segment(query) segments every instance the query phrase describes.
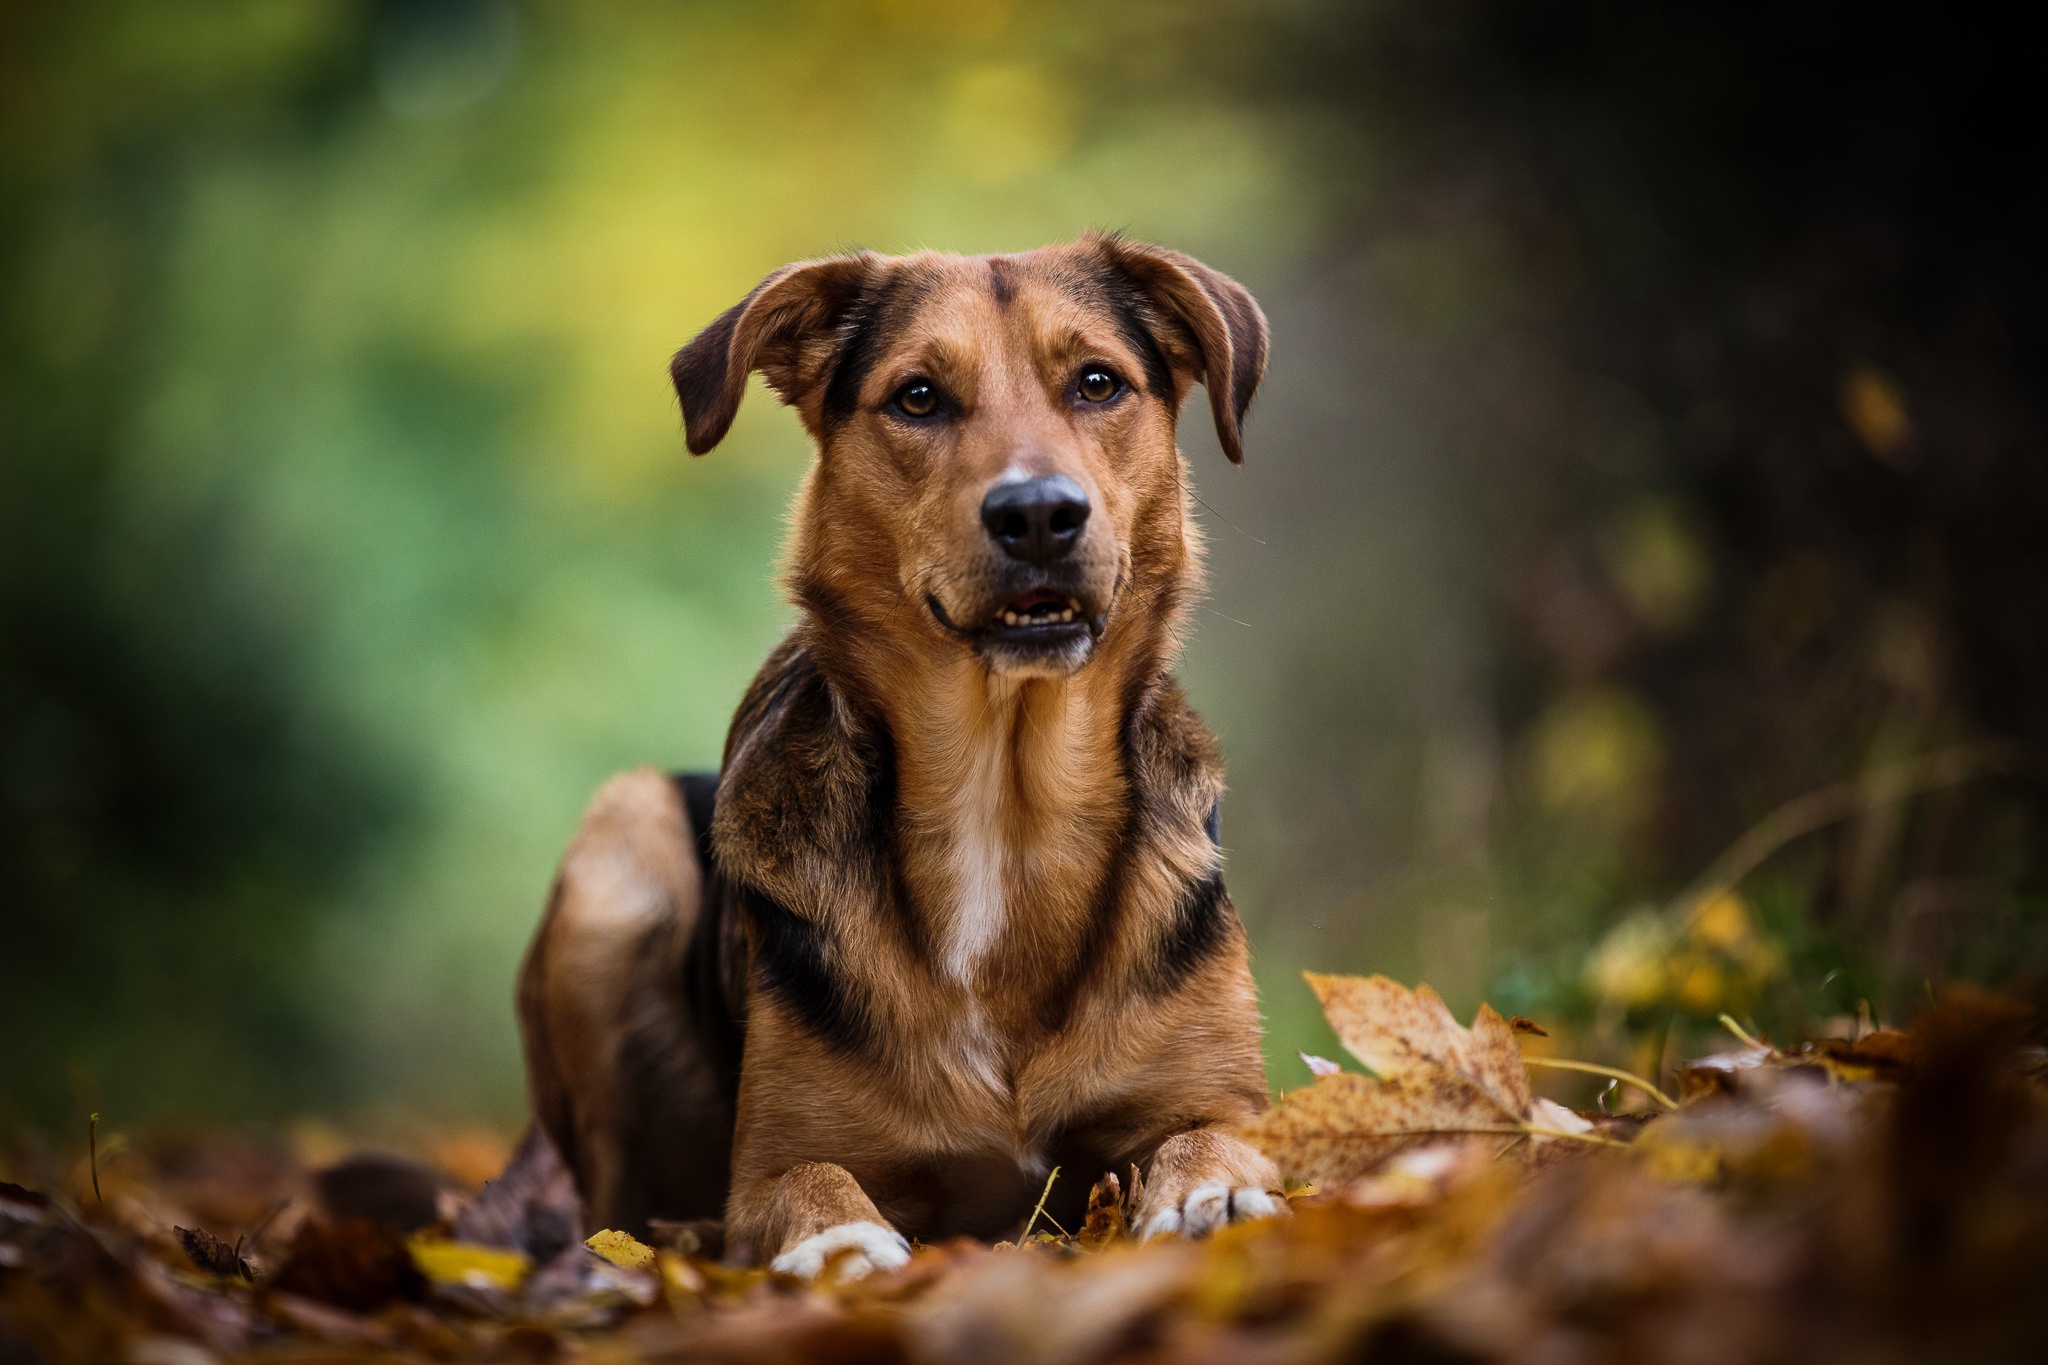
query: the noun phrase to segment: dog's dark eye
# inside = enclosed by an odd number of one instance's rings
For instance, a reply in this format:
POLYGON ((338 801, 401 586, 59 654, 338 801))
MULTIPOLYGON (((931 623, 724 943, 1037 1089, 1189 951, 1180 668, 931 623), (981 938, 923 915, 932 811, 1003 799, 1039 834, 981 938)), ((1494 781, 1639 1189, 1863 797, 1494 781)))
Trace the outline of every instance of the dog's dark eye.
POLYGON ((941 396, 937 387, 927 380, 917 379, 905 384, 895 395, 892 401, 894 406, 907 416, 918 418, 930 416, 940 407, 941 396))
POLYGON ((1077 391, 1083 400, 1090 403, 1103 403, 1114 397, 1120 391, 1121 385, 1113 373, 1098 367, 1092 367, 1082 372, 1077 382, 1077 391))

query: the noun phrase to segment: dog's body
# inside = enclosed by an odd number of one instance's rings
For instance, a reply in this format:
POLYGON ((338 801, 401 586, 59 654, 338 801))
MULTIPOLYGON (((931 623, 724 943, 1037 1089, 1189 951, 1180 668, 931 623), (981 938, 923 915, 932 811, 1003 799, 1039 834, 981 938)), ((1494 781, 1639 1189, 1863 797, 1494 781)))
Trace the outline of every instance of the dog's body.
POLYGON ((794 514, 788 573, 803 617, 741 702, 717 781, 626 773, 600 791, 571 847, 521 976, 520 1010, 536 1116, 571 1164, 594 1225, 725 1215, 728 1252, 808 1275, 841 1250, 855 1269, 900 1263, 903 1238, 1015 1233, 1054 1164, 1067 1173, 1047 1208, 1066 1225, 1098 1173, 1146 1167, 1145 1227, 1192 1232, 1275 1210, 1273 1167, 1227 1129, 1264 1105, 1265 1087, 1244 934, 1222 886, 1216 831, 1222 777, 1216 751, 1167 671, 1201 570, 1173 424, 1190 381, 1206 383, 1225 450, 1238 459, 1238 426, 1264 364, 1265 323, 1241 287, 1177 253, 1097 237, 1017 257, 840 257, 779 271, 680 353, 673 368, 693 452, 721 438, 755 367, 799 410, 821 449, 794 514))

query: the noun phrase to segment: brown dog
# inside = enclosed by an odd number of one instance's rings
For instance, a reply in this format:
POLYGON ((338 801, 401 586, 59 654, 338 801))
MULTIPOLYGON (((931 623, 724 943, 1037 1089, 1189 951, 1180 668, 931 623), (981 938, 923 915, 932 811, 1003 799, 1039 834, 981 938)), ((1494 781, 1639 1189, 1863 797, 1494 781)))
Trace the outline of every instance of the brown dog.
POLYGON ((1189 384, 1204 383, 1224 451, 1240 460, 1240 423, 1264 368, 1266 322, 1246 290, 1190 257, 1106 235, 1015 256, 839 256, 780 269, 678 353, 671 369, 694 454, 724 437, 754 369, 800 414, 819 449, 794 511, 786 573, 802 617, 740 703, 717 779, 625 773, 600 790, 570 846, 520 979, 519 1006, 535 1114, 573 1169, 592 1225, 639 1229, 648 1217, 725 1217, 729 1253, 811 1276, 838 1252, 845 1273, 901 1264, 910 1237, 1015 1234, 1054 1164, 1066 1172, 1047 1209, 1069 1228, 1097 1174, 1144 1165, 1143 1231, 1197 1233, 1277 1210, 1275 1168, 1227 1129, 1264 1105, 1266 1092, 1245 936, 1220 879, 1218 753, 1168 672, 1201 567, 1174 425, 1189 384))

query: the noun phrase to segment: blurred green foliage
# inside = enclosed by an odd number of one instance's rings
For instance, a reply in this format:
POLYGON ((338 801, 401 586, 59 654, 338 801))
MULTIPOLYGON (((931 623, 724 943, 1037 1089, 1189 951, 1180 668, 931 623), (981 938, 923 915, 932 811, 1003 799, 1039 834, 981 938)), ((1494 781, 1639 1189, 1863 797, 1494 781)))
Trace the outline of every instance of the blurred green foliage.
POLYGON ((0 17, 0 867, 0 1118, 69 1122, 73 1113, 518 1112, 509 982, 556 857, 589 790, 622 765, 712 765, 737 695, 788 619, 771 577, 783 509, 808 453, 797 423, 758 392, 713 458, 685 457, 663 366, 672 349, 778 263, 847 247, 1015 250, 1105 225, 1190 250, 1248 282, 1274 317, 1276 352, 1242 472, 1187 426, 1215 571, 1186 671, 1233 764, 1225 838, 1269 1013, 1275 1084, 1301 1080, 1295 1049, 1329 1050, 1298 969, 1376 970, 1582 1024, 1610 1051, 1738 1009, 1791 1029, 1842 1011, 1908 1009, 1920 982, 1954 972, 2034 990, 2044 969, 2038 794, 2023 771, 1866 811, 1778 855, 1705 929, 1666 902, 1750 823, 1798 792, 1963 738, 2048 736, 2039 460, 2041 271, 2003 186, 2041 162, 1968 93, 2021 79, 1930 31, 1834 33, 1823 18, 1652 16, 1615 5, 1408 4, 740 3, 645 6, 458 0, 169 7, 103 0, 0 17), (1839 46, 1826 80, 1809 79, 1802 53, 1839 46))

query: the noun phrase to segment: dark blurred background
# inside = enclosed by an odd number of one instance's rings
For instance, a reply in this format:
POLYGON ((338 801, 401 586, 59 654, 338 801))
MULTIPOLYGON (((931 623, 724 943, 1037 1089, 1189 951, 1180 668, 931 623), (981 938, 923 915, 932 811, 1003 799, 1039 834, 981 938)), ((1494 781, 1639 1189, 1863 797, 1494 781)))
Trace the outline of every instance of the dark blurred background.
POLYGON ((1184 671, 1232 760, 1225 844, 1262 979, 1276 1086, 1306 1078, 1295 1049, 1331 1050, 1296 971, 1377 970, 1557 1024, 1560 1048, 1646 1066, 1707 1042, 1721 1012, 1787 1037, 1900 1018, 1951 978, 2041 997, 2048 974, 2040 752, 2048 736, 2048 463, 2044 463, 2044 89, 2034 45, 1992 6, 1634 5, 1577 0, 750 3, 8 3, 0 32, 0 1125, 74 1125, 89 1108, 140 1117, 421 1114, 511 1122, 521 1102, 509 983, 555 858, 592 786, 621 765, 713 763, 737 695, 788 619, 770 577, 783 508, 808 454, 796 420, 755 392, 730 443, 702 462, 685 456, 663 366, 671 350, 777 263, 844 247, 1018 250, 1104 225, 1187 249, 1246 281, 1271 313, 1275 352, 1242 471, 1226 467, 1199 419, 1186 428, 1215 577, 1184 671))

